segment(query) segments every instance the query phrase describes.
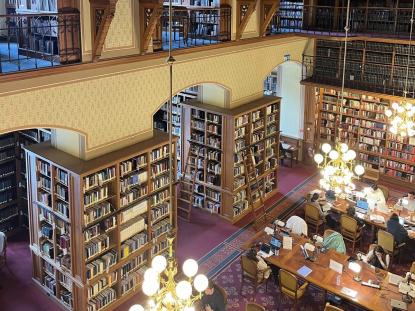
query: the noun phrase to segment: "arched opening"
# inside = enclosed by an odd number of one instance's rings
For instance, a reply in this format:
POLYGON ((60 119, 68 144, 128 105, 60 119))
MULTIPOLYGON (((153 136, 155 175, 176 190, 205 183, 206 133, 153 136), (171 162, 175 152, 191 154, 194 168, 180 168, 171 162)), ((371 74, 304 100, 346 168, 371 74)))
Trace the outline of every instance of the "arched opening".
POLYGON ((274 68, 264 81, 264 94, 278 96, 282 98, 281 103, 281 120, 280 129, 282 135, 298 139, 303 139, 304 109, 304 86, 301 85, 303 65, 293 61, 287 61, 274 68))

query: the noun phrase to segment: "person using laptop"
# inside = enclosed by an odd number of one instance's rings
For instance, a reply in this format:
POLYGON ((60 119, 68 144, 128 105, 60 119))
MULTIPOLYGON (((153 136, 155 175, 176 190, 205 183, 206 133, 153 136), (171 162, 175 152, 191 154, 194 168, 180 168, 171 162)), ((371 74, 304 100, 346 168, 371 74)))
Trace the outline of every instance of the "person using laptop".
POLYGON ((320 194, 316 192, 311 196, 310 200, 310 204, 314 205, 318 208, 320 215, 323 219, 328 215, 328 210, 326 210, 322 207, 325 206, 327 203, 327 199, 326 201, 325 197, 320 197, 320 194))
POLYGON ((347 215, 355 219, 356 220, 359 227, 359 229, 365 226, 365 222, 360 218, 356 215, 356 208, 355 210, 354 204, 349 204, 349 206, 346 211, 347 215))
POLYGON ((402 203, 403 205, 408 211, 413 212, 415 211, 415 191, 411 191, 413 192, 409 192, 407 196, 402 199, 402 203))
POLYGON ((364 262, 368 263, 373 266, 384 270, 388 270, 390 262, 390 255, 386 253, 384 249, 379 245, 375 244, 371 244, 369 248, 369 251, 366 256, 361 256, 361 254, 358 254, 358 259, 363 261, 364 262))
POLYGON ((377 204, 386 205, 386 200, 383 192, 378 186, 375 182, 371 187, 368 187, 364 189, 364 193, 366 194, 366 198, 369 203, 377 204))
POLYGON ((257 274, 258 282, 260 282, 264 279, 268 279, 271 273, 271 269, 270 268, 261 256, 258 255, 255 248, 251 248, 247 253, 247 258, 257 263, 257 274))
POLYGON ((399 245, 400 244, 405 243, 408 237, 408 232, 400 222, 399 216, 395 213, 393 213, 387 223, 387 232, 391 233, 394 237, 395 243, 399 245))

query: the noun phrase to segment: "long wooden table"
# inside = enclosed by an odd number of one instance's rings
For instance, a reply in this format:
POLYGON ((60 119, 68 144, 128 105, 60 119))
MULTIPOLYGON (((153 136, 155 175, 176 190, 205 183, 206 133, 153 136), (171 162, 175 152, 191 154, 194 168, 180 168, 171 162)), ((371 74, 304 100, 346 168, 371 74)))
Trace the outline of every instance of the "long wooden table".
MULTIPOLYGON (((364 215, 361 219, 367 224, 376 228, 386 230, 387 226, 386 223, 390 217, 394 213, 398 213, 400 216, 405 218, 410 216, 410 214, 405 208, 401 211, 396 211, 392 208, 389 208, 388 212, 383 212, 376 209, 376 210, 371 213, 377 215, 382 216, 385 220, 385 222, 378 222, 371 220, 369 214, 364 215)), ((332 205, 331 211, 341 214, 346 214, 350 203, 344 199, 337 199, 332 205)), ((408 235, 410 239, 415 239, 415 230, 408 230, 408 235)), ((389 206, 391 207, 394 205, 390 204, 389 206)))
MULTIPOLYGON (((307 242, 306 238, 292 234, 293 240, 293 246, 292 250, 288 250, 280 249, 278 256, 272 256, 265 259, 268 263, 288 271, 302 278, 297 271, 304 266, 308 267, 313 271, 303 279, 325 290, 368 310, 387 311, 391 311, 390 299, 401 300, 402 296, 398 291, 397 286, 388 284, 388 273, 380 269, 376 269, 365 263, 361 262, 362 270, 360 275, 363 281, 376 280, 381 284, 381 290, 375 288, 364 286, 360 283, 353 280, 354 274, 348 267, 348 261, 349 257, 331 250, 325 253, 318 254, 315 262, 304 259, 300 246, 307 242), (338 273, 329 268, 330 258, 344 265, 343 272, 340 278, 340 285, 336 284, 338 273), (353 297, 347 295, 341 291, 343 287, 356 291, 357 295, 353 297)), ((260 242, 269 243, 271 237, 262 231, 255 235, 241 247, 246 250, 260 242)), ((407 306, 409 311, 415 311, 415 302, 407 306)), ((276 237, 282 240, 281 236, 276 237)))

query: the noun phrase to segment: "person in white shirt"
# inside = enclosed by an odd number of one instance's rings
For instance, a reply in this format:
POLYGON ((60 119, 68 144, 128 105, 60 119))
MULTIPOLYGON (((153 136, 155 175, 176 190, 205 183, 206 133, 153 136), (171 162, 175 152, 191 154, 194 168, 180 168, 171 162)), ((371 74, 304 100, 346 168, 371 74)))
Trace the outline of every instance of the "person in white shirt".
POLYGON ((365 195, 366 193, 366 198, 369 204, 373 203, 374 204, 382 205, 386 205, 386 200, 383 191, 379 188, 378 188, 377 184, 373 184, 372 187, 368 187, 364 189, 365 195))
POLYGON ((251 248, 247 253, 247 257, 253 261, 257 263, 257 273, 258 281, 260 282, 264 279, 268 279, 271 273, 271 269, 270 268, 261 256, 258 256, 256 251, 255 248, 251 248))
POLYGON ((289 218, 286 223, 286 228, 291 230, 294 234, 307 236, 308 229, 307 224, 305 221, 305 220, 298 216, 294 215, 289 218))
POLYGON ((408 211, 413 212, 415 211, 415 192, 409 192, 407 196, 402 199, 402 203, 403 205, 408 211))

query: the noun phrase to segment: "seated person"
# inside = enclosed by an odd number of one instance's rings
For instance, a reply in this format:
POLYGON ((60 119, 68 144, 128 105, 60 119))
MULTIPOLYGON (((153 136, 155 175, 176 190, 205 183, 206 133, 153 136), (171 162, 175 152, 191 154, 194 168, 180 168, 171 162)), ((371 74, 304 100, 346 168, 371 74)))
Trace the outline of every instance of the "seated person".
POLYGON ((377 184, 375 183, 370 187, 366 187, 364 190, 364 192, 368 201, 368 203, 372 202, 374 203, 386 205, 386 200, 383 191, 379 188, 377 184))
POLYGON ((400 244, 406 242, 406 241, 408 237, 408 233, 406 229, 399 223, 399 218, 397 214, 393 213, 390 218, 387 222, 387 232, 391 233, 394 237, 395 241, 395 243, 399 245, 400 244))
POLYGON ((323 194, 321 197, 320 194, 316 192, 314 192, 311 197, 309 203, 316 206, 318 208, 320 215, 323 219, 327 216, 328 212, 324 212, 322 208, 327 202, 325 198, 324 193, 323 194))
POLYGON ((365 226, 365 222, 360 218, 356 215, 356 213, 354 205, 350 204, 346 211, 348 216, 349 216, 355 219, 357 222, 359 229, 365 226))
MULTIPOLYGON (((323 243, 322 248, 327 250, 328 249, 333 249, 337 252, 342 254, 346 254, 346 249, 343 237, 339 232, 335 231, 333 231, 333 232, 323 238, 323 243)), ((334 225, 333 227, 332 223, 327 223, 330 229, 335 230, 334 225)))
POLYGON ((294 234, 301 235, 301 234, 307 237, 307 233, 308 229, 307 222, 306 224, 305 220, 298 216, 294 215, 287 220, 286 224, 286 228, 291 230, 294 234))
POLYGON ((377 268, 388 270, 390 262, 390 255, 386 253, 384 249, 380 246, 375 244, 371 244, 373 245, 370 245, 368 254, 364 257, 359 254, 358 255, 358 259, 370 264, 371 265, 377 268))
POLYGON ((213 282, 213 281, 209 279, 208 287, 207 287, 201 300, 201 304, 202 306, 204 311, 225 311, 225 298, 222 293, 217 286, 213 282))
POLYGON ((257 252, 255 248, 251 248, 247 253, 247 257, 251 260, 257 263, 257 276, 258 282, 260 282, 264 279, 268 279, 270 275, 271 271, 270 267, 267 264, 262 257, 257 255, 257 252))
POLYGON ((415 191, 411 191, 413 192, 409 192, 407 196, 403 198, 402 202, 404 207, 404 209, 405 207, 408 211, 413 212, 415 211, 415 191))

